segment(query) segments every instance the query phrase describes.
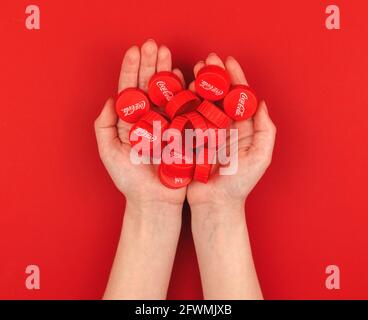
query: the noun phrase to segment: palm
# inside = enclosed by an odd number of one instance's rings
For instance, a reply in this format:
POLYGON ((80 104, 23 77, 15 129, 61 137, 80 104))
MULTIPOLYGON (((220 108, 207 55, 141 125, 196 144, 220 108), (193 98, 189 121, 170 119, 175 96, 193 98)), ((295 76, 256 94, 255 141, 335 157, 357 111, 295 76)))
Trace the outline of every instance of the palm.
MULTIPOLYGON (((226 201, 236 198, 242 197, 244 192, 244 183, 248 180, 246 175, 250 173, 248 169, 249 167, 248 163, 250 160, 251 155, 249 150, 252 144, 254 132, 252 122, 251 120, 247 120, 245 125, 239 128, 238 124, 234 123, 231 128, 238 129, 238 173, 234 175, 220 175, 217 169, 207 184, 205 184, 194 182, 188 187, 187 193, 191 203, 201 203, 206 201, 206 199, 223 199, 226 201)), ((251 188, 253 186, 249 186, 247 189, 251 188)))
MULTIPOLYGON (((213 174, 207 184, 195 182, 191 183, 188 188, 187 193, 188 200, 191 205, 202 204, 207 202, 227 204, 234 200, 244 199, 257 183, 265 171, 270 161, 273 147, 275 129, 268 115, 264 101, 260 106, 255 118, 240 122, 234 122, 231 127, 238 130, 237 150, 238 168, 236 174, 230 175, 220 175, 218 170, 214 170, 213 174)), ((212 64, 220 66, 227 69, 234 85, 239 84, 247 84, 244 74, 240 66, 234 58, 228 58, 225 65, 217 55, 211 53, 205 62, 199 62, 194 68, 195 75, 205 64, 212 64)), ((193 89, 192 83, 190 88, 193 89)))
MULTIPOLYGON (((131 147, 129 141, 129 133, 132 125, 117 119, 112 100, 110 100, 105 107, 96 123, 96 130, 100 154, 105 166, 117 187, 127 198, 134 199, 138 201, 155 202, 161 202, 177 204, 182 204, 185 198, 186 189, 171 190, 161 184, 158 177, 156 165, 141 164, 137 165, 132 163, 130 159, 130 155, 131 147)), ((147 91, 147 84, 152 75, 157 71, 171 71, 172 67, 171 54, 167 47, 162 46, 158 49, 156 43, 152 40, 148 40, 140 49, 135 46, 130 48, 125 55, 122 66, 119 83, 119 92, 129 87, 138 87, 144 91, 147 91)), ((183 76, 177 68, 172 71, 183 80, 183 76)))
MULTIPOLYGON (((184 199, 185 199, 186 189, 179 189, 175 190, 169 189, 162 185, 158 178, 157 169, 157 165, 139 164, 140 165, 133 164, 130 160, 130 152, 131 148, 130 144, 122 143, 119 155, 116 160, 116 166, 118 167, 118 171, 121 175, 116 183, 119 189, 124 193, 131 193, 137 195, 142 199, 149 202, 156 201, 177 204, 183 203, 184 199), (129 181, 129 187, 124 183, 129 181), (121 182, 120 187, 118 184, 121 182)), ((127 136, 119 134, 120 140, 127 136)))

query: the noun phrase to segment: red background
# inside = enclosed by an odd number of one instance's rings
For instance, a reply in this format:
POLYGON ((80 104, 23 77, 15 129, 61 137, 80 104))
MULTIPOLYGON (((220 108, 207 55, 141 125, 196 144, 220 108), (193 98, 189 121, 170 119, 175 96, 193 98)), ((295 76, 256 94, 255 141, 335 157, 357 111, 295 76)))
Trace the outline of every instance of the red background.
MULTIPOLYGON (((125 50, 132 44, 140 44, 149 37, 172 48, 175 66, 183 68, 188 82, 192 77, 191 70, 196 61, 215 50, 223 57, 232 54, 241 61, 250 83, 269 106, 271 114, 278 128, 277 142, 272 166, 248 199, 247 217, 255 261, 264 294, 266 299, 339 298, 368 298, 367 206, 367 120, 368 112, 367 73, 368 69, 367 20, 367 1, 333 1, 341 10, 341 30, 330 31, 325 28, 325 9, 329 1, 260 0, 256 1, 107 1, 23 1, 3 0, 0 7, 0 34, 1 44, 0 75, 1 99, 0 132, 1 150, 0 183, 0 298, 44 298, 97 299, 102 296, 111 266, 121 228, 124 200, 113 185, 98 157, 92 124, 107 97, 115 94, 121 62, 125 50), (38 264, 41 270, 41 291, 28 291, 25 287, 25 267, 30 264, 38 264), (30 4, 39 5, 41 12, 41 31, 30 31, 25 28, 25 7, 30 4), (325 267, 331 264, 339 265, 341 272, 341 290, 326 290, 325 285, 325 267)), ((202 298, 197 264, 189 226, 189 216, 186 212, 168 297, 173 299, 202 298)))

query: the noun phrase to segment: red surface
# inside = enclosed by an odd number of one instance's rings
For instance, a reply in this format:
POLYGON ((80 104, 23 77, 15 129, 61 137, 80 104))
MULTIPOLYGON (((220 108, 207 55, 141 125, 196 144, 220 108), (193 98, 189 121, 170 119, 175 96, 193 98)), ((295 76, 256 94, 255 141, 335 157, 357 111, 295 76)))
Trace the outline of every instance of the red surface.
MULTIPOLYGON (((211 1, 188 1, 184 4, 172 1, 35 1, 41 8, 41 31, 28 31, 24 26, 26 1, 3 0, 1 5, 0 32, 1 45, 0 78, 2 104, 0 121, 1 149, 0 183, 0 298, 100 298, 104 289, 118 240, 123 213, 124 200, 113 185, 98 157, 93 128, 93 122, 107 97, 115 94, 123 53, 132 44, 140 44, 147 38, 154 38, 172 48, 175 66, 183 67, 188 81, 192 78, 191 70, 194 63, 212 51, 237 57, 244 67, 250 84, 261 98, 265 98, 278 129, 277 142, 272 166, 246 202, 247 217, 255 261, 265 298, 368 298, 368 234, 367 170, 368 64, 367 23, 368 5, 366 1, 334 1, 341 9, 341 31, 330 31, 325 28, 325 9, 329 1, 211 1), (41 267, 41 290, 29 291, 24 287, 25 267, 35 263, 41 267), (324 282, 326 265, 337 264, 341 271, 341 290, 326 290, 324 282)), ((186 213, 168 298, 202 298, 197 264, 186 213)))

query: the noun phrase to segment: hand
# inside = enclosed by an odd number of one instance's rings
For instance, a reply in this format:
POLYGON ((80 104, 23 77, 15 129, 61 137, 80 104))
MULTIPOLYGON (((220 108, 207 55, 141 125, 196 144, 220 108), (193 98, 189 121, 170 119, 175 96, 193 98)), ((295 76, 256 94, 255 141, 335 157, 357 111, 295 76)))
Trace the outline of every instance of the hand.
MULTIPOLYGON (((254 266, 244 213, 244 203, 247 196, 262 176, 271 162, 276 130, 268 114, 266 104, 262 101, 253 119, 233 123, 231 128, 238 129, 238 152, 229 156, 238 157, 238 171, 233 175, 220 175, 217 167, 213 165, 213 174, 207 184, 194 182, 188 186, 187 196, 192 214, 192 232, 201 276, 203 292, 205 299, 262 299, 262 293, 254 266)), ((211 64, 226 68, 230 75, 233 84, 247 84, 243 71, 237 61, 231 57, 227 58, 225 64, 221 60, 216 54, 210 54, 205 62, 198 62, 194 68, 195 75, 203 66, 211 64)), ((194 89, 192 82, 190 89, 194 89)))
MULTIPOLYGON (((247 196, 262 176, 271 162, 276 130, 269 116, 265 103, 261 102, 253 119, 233 123, 231 128, 238 129, 238 154, 232 155, 238 157, 238 171, 233 175, 219 175, 214 165, 214 174, 206 185, 194 181, 189 186, 187 192, 187 198, 191 208, 192 218, 192 232, 198 260, 203 290, 205 299, 262 299, 262 294, 253 261, 244 212, 244 203, 247 196)), ((224 64, 216 54, 210 54, 205 62, 198 62, 194 68, 195 76, 201 68, 207 64, 217 65, 227 69, 229 73, 233 84, 248 84, 243 72, 237 61, 230 56, 224 64)), ((193 84, 189 87, 193 90, 193 84)))
MULTIPOLYGON (((113 100, 109 99, 95 123, 96 134, 100 156, 106 168, 117 187, 125 196, 127 201, 121 235, 106 291, 104 299, 165 299, 180 233, 182 205, 185 199, 186 189, 172 190, 167 188, 160 183, 157 173, 157 166, 144 164, 138 165, 131 164, 130 155, 131 147, 129 141, 129 133, 132 125, 119 120, 116 114, 113 100)), ((156 43, 152 40, 147 40, 140 49, 136 46, 131 47, 126 53, 122 65, 119 84, 119 92, 129 87, 139 87, 146 92, 149 79, 157 71, 171 71, 172 67, 171 54, 167 47, 162 46, 158 49, 156 43)), ((174 68, 174 72, 184 83, 182 73, 174 68)))
MULTIPOLYGON (((118 119, 114 106, 114 101, 110 98, 106 103, 100 115, 95 122, 95 128, 100 156, 106 168, 118 189, 125 195, 127 202, 137 206, 143 206, 152 209, 152 205, 159 206, 168 205, 181 208, 185 198, 186 188, 176 190, 168 189, 160 183, 157 173, 157 166, 144 164, 138 165, 131 164, 130 155, 131 147, 129 141, 129 133, 132 125, 118 119)), ((119 83, 119 92, 129 87, 137 87, 147 92, 149 80, 154 73, 161 71, 171 71, 172 65, 171 53, 167 47, 162 46, 158 49, 156 44, 153 40, 149 40, 144 43, 140 50, 136 45, 127 50, 122 65, 119 83)), ((184 79, 182 74, 178 69, 174 69, 173 72, 182 80, 184 86, 184 79)))
MULTIPOLYGON (((253 119, 233 123, 231 128, 238 129, 238 170, 236 174, 232 175, 219 175, 217 170, 206 185, 196 182, 192 182, 189 186, 187 192, 187 198, 191 208, 210 205, 214 208, 234 206, 237 208, 242 207, 247 196, 262 176, 271 162, 275 139, 276 129, 269 116, 265 102, 262 101, 253 119)), ((239 64, 233 57, 227 57, 225 65, 216 54, 210 54, 205 62, 201 61, 196 64, 194 68, 195 76, 200 69, 206 65, 218 65, 226 69, 230 75, 233 85, 239 84, 243 84, 247 85, 247 81, 239 64)), ((190 87, 193 91, 193 82, 190 87)))

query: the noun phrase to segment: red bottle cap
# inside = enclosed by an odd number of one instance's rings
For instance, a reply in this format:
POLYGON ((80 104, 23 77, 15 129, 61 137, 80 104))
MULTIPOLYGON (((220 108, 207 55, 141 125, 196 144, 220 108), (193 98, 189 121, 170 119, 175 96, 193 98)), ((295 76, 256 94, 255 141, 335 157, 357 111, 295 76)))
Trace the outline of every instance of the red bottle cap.
POLYGON ((219 128, 217 126, 210 121, 206 119, 205 119, 207 126, 209 129, 216 129, 216 132, 219 128))
POLYGON ((160 108, 152 104, 151 105, 151 109, 149 110, 154 111, 158 113, 162 116, 167 120, 169 120, 169 119, 164 109, 162 108, 160 108))
MULTIPOLYGON (((190 122, 192 126, 193 129, 197 129, 202 130, 202 134, 204 135, 208 127, 207 126, 206 119, 199 113, 195 111, 193 111, 184 115, 190 122)), ((194 146, 197 147, 201 146, 203 144, 199 142, 203 141, 204 144, 206 144, 208 140, 208 136, 206 134, 203 139, 197 139, 198 136, 196 132, 196 137, 194 146)))
POLYGON ((202 114, 205 118, 214 124, 219 128, 220 128, 224 129, 229 127, 231 122, 231 120, 227 115, 211 102, 204 100, 199 106, 197 109, 198 112, 202 114))
POLYGON ((223 99, 229 91, 231 80, 226 70, 218 66, 214 65, 209 65, 202 68, 198 73, 195 82, 195 89, 198 94, 203 98, 210 101, 217 101, 223 99))
POLYGON ((207 130, 207 125, 206 120, 202 115, 195 111, 194 111, 187 113, 183 116, 185 117, 189 120, 192 125, 193 129, 200 129, 204 131, 207 130))
POLYGON ((183 154, 172 151, 170 154, 170 162, 166 163, 164 161, 165 159, 161 159, 164 160, 161 164, 163 172, 169 176, 174 177, 188 178, 192 178, 195 166, 194 161, 193 159, 190 159, 183 154), (176 160, 178 159, 181 161, 178 163, 174 163, 174 160, 176 160))
POLYGON ((153 143, 158 140, 158 137, 153 135, 153 126, 148 123, 144 121, 140 120, 135 124, 133 125, 130 131, 129 136, 130 143, 133 148, 136 144, 137 144, 144 139, 148 140, 150 144, 150 149, 154 148, 153 147, 153 143))
POLYGON ((159 178, 162 184, 171 189, 177 189, 185 187, 192 181, 191 177, 182 178, 184 177, 175 177, 168 175, 164 172, 162 164, 158 167, 158 172, 159 178))
POLYGON ((169 128, 178 130, 181 132, 182 132, 186 129, 192 128, 191 127, 189 121, 189 119, 185 116, 187 115, 181 115, 183 116, 178 116, 174 118, 170 124, 169 128))
POLYGON ((207 120, 206 119, 207 128, 212 130, 208 133, 208 139, 206 147, 208 147, 212 146, 217 149, 217 148, 219 145, 219 134, 218 132, 219 128, 211 122, 207 120), (211 140, 211 146, 210 144, 209 140, 210 142, 211 140))
POLYGON ((141 117, 149 111, 150 107, 150 103, 145 93, 141 90, 137 88, 127 88, 120 93, 117 98, 115 105, 116 111, 121 119, 129 123, 134 123, 138 121, 141 117))
POLYGON ((174 138, 174 136, 178 138, 178 139, 182 139, 184 132, 185 129, 190 129, 191 127, 191 125, 189 121, 186 117, 182 116, 178 116, 173 119, 168 128, 170 136, 169 142, 171 142, 174 138))
POLYGON ((207 183, 209 179, 212 167, 212 164, 210 164, 208 159, 209 153, 211 157, 214 153, 210 150, 206 148, 203 148, 199 153, 194 172, 194 177, 193 175, 194 180, 204 183, 207 183), (198 162, 204 160, 202 164, 198 162))
POLYGON ((195 110, 196 107, 200 104, 200 100, 195 94, 188 90, 186 90, 178 93, 167 103, 166 108, 166 112, 170 118, 171 119, 172 119, 176 116, 195 110))
POLYGON ((161 126, 161 130, 163 131, 164 130, 169 126, 169 122, 160 114, 157 112, 151 110, 140 119, 140 120, 145 122, 151 125, 153 125, 153 122, 159 122, 161 126))
POLYGON ((183 86, 180 78, 173 73, 168 71, 164 71, 156 73, 152 76, 149 82, 148 87, 148 93, 149 97, 154 104, 162 108, 166 106, 167 102, 171 100, 174 96, 178 92, 183 90, 183 86))
POLYGON ((144 121, 141 120, 134 124, 129 134, 129 138, 131 146, 137 151, 139 155, 143 154, 150 157, 152 159, 161 159, 162 141, 162 137, 154 135, 154 131, 153 126, 144 121), (139 147, 136 145, 144 139, 146 139, 145 143, 139 147), (142 148, 147 148, 145 150, 142 148))
POLYGON ((247 86, 243 85, 237 85, 233 87, 233 88, 224 99, 223 104, 224 110, 229 117, 236 121, 240 121, 245 120, 253 116, 256 111, 258 104, 257 98, 252 89, 247 86))

